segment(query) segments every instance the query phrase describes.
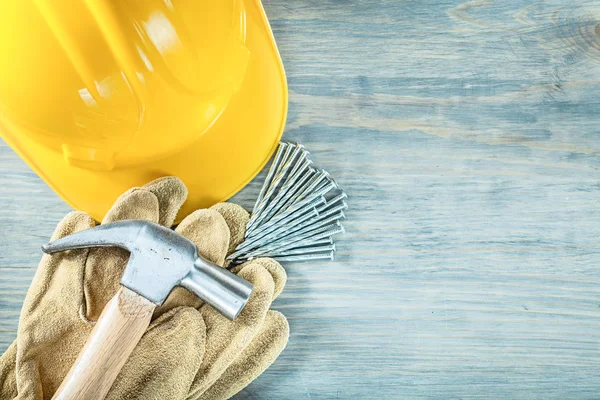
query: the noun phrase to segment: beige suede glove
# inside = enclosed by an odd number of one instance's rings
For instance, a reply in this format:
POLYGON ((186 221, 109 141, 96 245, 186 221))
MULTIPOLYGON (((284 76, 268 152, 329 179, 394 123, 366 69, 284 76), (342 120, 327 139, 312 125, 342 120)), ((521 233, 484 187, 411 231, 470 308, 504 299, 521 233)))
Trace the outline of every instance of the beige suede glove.
MULTIPOLYGON (((285 270, 275 261, 264 257, 236 267, 232 271, 254 284, 254 291, 247 305, 235 321, 230 321, 182 288, 175 289, 164 304, 156 310, 153 321, 122 370, 106 399, 224 399, 233 396, 261 374, 277 357, 286 345, 289 334, 288 322, 283 315, 269 309, 272 301, 282 290, 286 280, 285 270)), ((104 306, 117 291, 120 278, 128 259, 128 252, 117 248, 97 248, 71 251, 43 256, 25 300, 20 318, 17 339, 0 359, 0 399, 50 399, 64 378, 85 342, 104 306)), ((186 217, 175 230, 197 244, 200 255, 222 266, 226 256, 244 237, 248 213, 235 204, 221 203, 209 209, 199 210, 186 217)), ((145 219, 170 227, 187 195, 187 190, 179 178, 160 178, 141 188, 133 188, 120 197, 104 219, 103 223, 126 219, 145 219)), ((53 235, 52 240, 95 226, 93 219, 83 212, 71 212, 59 223, 53 235)))

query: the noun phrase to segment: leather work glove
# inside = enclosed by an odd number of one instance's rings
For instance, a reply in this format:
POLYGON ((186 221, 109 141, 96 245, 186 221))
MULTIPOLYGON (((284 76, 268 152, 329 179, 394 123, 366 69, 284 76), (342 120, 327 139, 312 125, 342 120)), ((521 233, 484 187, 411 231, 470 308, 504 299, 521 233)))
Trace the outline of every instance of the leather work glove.
MULTIPOLYGON (((235 321, 230 321, 183 288, 176 288, 163 305, 156 310, 153 321, 119 374, 106 399, 224 399, 233 396, 257 377, 276 359, 287 343, 289 328, 285 316, 269 309, 272 301, 283 289, 286 279, 285 271, 276 261, 264 257, 236 267, 232 271, 254 284, 254 290, 248 303, 235 321)), ((65 252, 43 256, 22 308, 17 338, 0 359, 0 399, 50 399, 61 383, 83 346, 103 308, 117 290, 130 253, 118 248, 92 248, 65 252)), ((236 204, 222 203, 210 208, 196 211, 185 218, 175 230, 195 242, 202 257, 220 265, 224 264, 226 255, 243 240, 249 214, 236 204)), ((104 219, 103 223, 126 219, 141 219, 171 226, 187 195, 187 189, 178 178, 169 177, 156 180, 141 188, 131 189, 119 198, 104 219)), ((58 225, 51 240, 96 226, 94 220, 87 214, 75 211, 67 215, 58 225)))

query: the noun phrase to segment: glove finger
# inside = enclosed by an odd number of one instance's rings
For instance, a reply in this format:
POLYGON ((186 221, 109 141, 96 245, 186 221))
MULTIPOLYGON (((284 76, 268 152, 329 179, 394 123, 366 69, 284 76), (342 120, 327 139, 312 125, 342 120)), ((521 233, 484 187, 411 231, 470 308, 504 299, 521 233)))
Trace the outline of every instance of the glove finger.
POLYGON ((246 227, 250 217, 249 213, 239 205, 232 203, 218 203, 209 208, 216 211, 222 215, 226 222, 230 232, 230 239, 227 254, 232 253, 239 244, 243 242, 245 237, 246 227))
POLYGON ((128 399, 132 400, 136 399, 143 400, 184 399, 187 395, 192 382, 199 367, 204 353, 206 334, 206 328, 203 320, 198 310, 188 307, 180 307, 163 315, 152 323, 134 350, 118 376, 106 398, 114 400, 128 399))
POLYGON ((132 189, 120 196, 115 202, 103 219, 102 224, 106 224, 118 221, 130 219, 146 220, 158 223, 159 217, 159 204, 158 200, 154 194, 148 191, 141 189, 132 189))
POLYGON ((187 197, 188 192, 186 187, 180 179, 175 177, 165 177, 154 180, 140 188, 132 188, 119 197, 109 211, 101 223, 107 223, 127 219, 139 219, 152 221, 168 227, 172 225, 180 208, 187 197), (130 196, 137 192, 146 192, 153 196, 142 196, 142 199, 130 196))
POLYGON ((243 351, 247 347, 261 327, 265 319, 266 313, 270 306, 274 290, 274 283, 271 274, 258 263, 250 263, 241 270, 238 275, 254 284, 254 289, 248 302, 238 317, 234 321, 229 320, 209 305, 204 305, 200 310, 207 327, 206 351, 200 368, 191 389, 189 398, 196 398, 207 390, 243 351))
MULTIPOLYGON (((87 248, 56 253, 51 255, 47 254, 43 255, 26 296, 21 315, 29 315, 49 292, 54 293, 49 289, 52 284, 57 284, 69 294, 59 303, 66 308, 73 307, 77 308, 82 298, 80 284, 86 259, 89 252, 87 248)), ((93 218, 87 214, 79 211, 73 211, 66 215, 57 225, 51 237, 52 241, 95 226, 93 218)))
POLYGON ((229 399, 239 392, 264 372, 277 358, 286 346, 289 338, 289 325, 284 315, 276 311, 268 310, 264 323, 255 337, 250 344, 223 373, 211 387, 197 399, 206 400, 229 399))
POLYGON ((171 227, 173 224, 181 207, 185 201, 188 195, 188 190, 182 180, 173 176, 159 178, 143 186, 142 189, 152 192, 157 198, 159 205, 159 218, 158 223, 167 227, 171 227))
POLYGON ((231 271, 236 274, 240 271, 246 266, 250 263, 258 263, 270 273, 273 279, 274 283, 274 290, 273 301, 277 298, 283 290, 287 281, 287 275, 285 270, 280 263, 275 260, 271 258, 257 258, 257 259, 250 261, 232 268, 231 271))
MULTIPOLYGON (((206 209, 196 211, 185 218, 178 226, 176 231, 189 239, 196 244, 199 254, 206 259, 218 265, 223 265, 229 242, 229 229, 223 217, 217 211, 206 209)), ((198 308, 204 303, 199 298, 183 288, 177 287, 171 293, 163 305, 154 312, 154 318, 176 307, 183 306, 198 308)))
POLYGON ((222 266, 224 262, 230 239, 230 233, 228 225, 222 215, 215 211, 210 209, 202 209, 196 211, 185 218, 176 229, 177 232, 186 237, 196 244, 199 254, 206 259, 218 265, 222 266))
MULTIPOLYGON (((50 240, 53 241, 72 234, 81 231, 88 229, 96 225, 92 217, 82 211, 71 211, 58 223, 52 235, 50 240)), ((66 253, 64 252, 53 254, 52 257, 56 257, 66 253)))
POLYGON ((15 340, 0 358, 0 399, 12 399, 17 396, 16 375, 17 342, 15 340))

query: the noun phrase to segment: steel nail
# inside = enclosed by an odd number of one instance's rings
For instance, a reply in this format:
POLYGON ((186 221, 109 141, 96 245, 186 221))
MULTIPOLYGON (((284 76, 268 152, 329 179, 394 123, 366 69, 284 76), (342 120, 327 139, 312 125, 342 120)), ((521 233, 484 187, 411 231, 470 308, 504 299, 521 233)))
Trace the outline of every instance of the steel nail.
POLYGON ((280 238, 284 237, 288 238, 302 235, 308 232, 312 232, 318 229, 335 223, 345 215, 340 210, 340 213, 335 215, 324 218, 320 215, 314 218, 303 226, 296 226, 295 228, 287 229, 284 225, 278 230, 274 231, 260 239, 257 243, 259 246, 266 243, 271 243, 275 242, 280 238))
POLYGON ((297 198, 305 192, 312 184, 317 178, 319 180, 318 171, 313 168, 309 167, 306 173, 301 179, 299 183, 297 188, 293 188, 290 195, 288 197, 280 206, 269 219, 273 218, 279 214, 283 213, 293 205, 297 198))
POLYGON ((253 212, 256 210, 258 205, 262 200, 266 191, 269 186, 282 158, 283 153, 289 145, 288 143, 280 142, 277 152, 272 162, 262 187, 257 198, 253 208, 253 212))
POLYGON ((282 180, 290 166, 290 162, 294 160, 292 154, 294 154, 292 149, 296 149, 297 148, 290 144, 286 149, 279 166, 275 172, 275 175, 272 180, 268 186, 266 191, 263 197, 259 203, 256 207, 247 225, 253 225, 258 216, 267 203, 279 184, 282 180))
POLYGON ((297 182, 295 186, 289 188, 285 194, 269 212, 261 218, 261 222, 259 225, 265 224, 267 222, 277 215, 280 214, 286 210, 292 202, 290 199, 298 193, 304 189, 306 183, 310 180, 312 175, 316 172, 314 169, 309 167, 308 170, 305 171, 297 182))
POLYGON ((246 241, 239 246, 238 249, 245 249, 254 246, 257 241, 261 240, 268 235, 270 235, 283 229, 288 231, 301 224, 305 221, 315 217, 319 217, 319 213, 317 212, 315 207, 312 207, 310 211, 302 215, 301 217, 290 220, 288 223, 278 224, 280 225, 274 225, 269 229, 264 230, 252 236, 247 238, 246 241))
POLYGON ((298 249, 299 250, 307 247, 311 247, 325 245, 330 245, 334 244, 332 237, 326 237, 328 238, 313 240, 315 241, 306 242, 308 243, 302 246, 294 247, 287 248, 287 250, 294 250, 298 249))
POLYGON ((325 171, 319 171, 307 182, 303 186, 300 190, 299 190, 292 196, 288 200, 282 207, 279 211, 272 219, 276 219, 279 215, 287 213, 303 207, 314 199, 318 198, 320 195, 314 195, 314 188, 319 185, 317 184, 321 181, 326 178, 327 174, 325 171), (302 197, 305 200, 299 201, 302 197))
POLYGON ((283 182, 282 187, 285 183, 285 178, 290 170, 295 171, 300 160, 305 158, 306 154, 303 151, 303 146, 296 143, 287 149, 293 149, 276 173, 263 198, 258 205, 255 213, 251 216, 256 220, 272 200, 273 195, 278 192, 279 183, 283 182), (300 157, 296 156, 300 153, 300 157))
POLYGON ((331 251, 335 252, 336 248, 335 243, 331 245, 321 246, 307 247, 299 249, 287 250, 271 254, 272 257, 276 256, 280 256, 299 255, 304 254, 324 252, 331 251))
POLYGON ((296 209, 301 207, 319 197, 321 197, 331 190, 338 188, 337 184, 333 181, 331 181, 321 188, 315 191, 298 202, 293 204, 289 209, 290 210, 296 209))
POLYGON ((325 259, 334 260, 334 252, 327 253, 321 253, 301 255, 293 256, 295 255, 287 256, 279 256, 271 257, 277 261, 290 262, 305 261, 321 259, 325 259))
POLYGON ((306 159, 310 153, 305 149, 303 145, 296 143, 296 147, 295 151, 293 155, 294 159, 299 153, 298 159, 294 161, 294 166, 290 172, 290 176, 293 175, 297 171, 300 166, 300 162, 306 159))
POLYGON ((293 247, 304 246, 319 239, 321 239, 336 235, 345 233, 344 227, 338 222, 337 224, 333 225, 326 230, 311 232, 305 236, 300 239, 302 240, 293 239, 288 243, 282 244, 275 248, 269 251, 276 250, 293 244, 293 247))
POLYGON ((255 223, 259 225, 263 222, 268 221, 280 208, 284 201, 286 201, 294 192, 293 187, 298 183, 298 179, 304 176, 312 162, 311 160, 306 159, 296 165, 300 168, 295 168, 296 170, 289 178, 281 188, 275 197, 271 199, 271 200, 267 206, 261 210, 260 214, 257 218, 255 223))
POLYGON ((317 209, 317 211, 321 217, 325 217, 330 215, 338 211, 346 210, 348 207, 347 203, 343 200, 342 203, 329 208, 325 208, 320 211, 320 213, 317 209))
MULTIPOLYGON (((295 245, 281 249, 280 251, 288 251, 303 250, 311 247, 333 245, 333 241, 332 237, 327 237, 314 240, 308 240, 304 241, 297 246, 295 245)), ((271 253, 264 253, 254 252, 258 255, 240 255, 235 257, 229 256, 227 260, 234 261, 240 263, 258 257, 271 255, 271 253)))
POLYGON ((318 171, 310 185, 306 187, 304 191, 294 198, 294 203, 299 202, 311 195, 317 188, 321 186, 321 182, 326 182, 329 177, 329 173, 324 170, 320 170, 322 171, 318 171))
POLYGON ((323 171, 312 169, 309 180, 304 182, 302 186, 289 198, 283 206, 283 211, 295 204, 299 198, 304 196, 310 193, 318 183, 319 181, 323 180, 323 171))
POLYGON ((318 211, 321 212, 331 206, 340 201, 348 198, 347 194, 345 192, 341 192, 340 194, 333 198, 328 200, 327 201, 326 203, 318 207, 318 211))
POLYGON ((294 218, 305 213, 314 207, 318 207, 326 201, 324 197, 320 196, 312 201, 313 202, 308 202, 302 206, 291 209, 289 209, 282 213, 278 214, 273 217, 267 222, 259 226, 251 227, 249 234, 253 235, 276 224, 283 224, 287 223, 294 218))
POLYGON ((296 209, 292 209, 276 216, 260 227, 272 231, 277 229, 281 226, 285 226, 306 213, 307 212, 312 212, 311 210, 316 207, 325 202, 325 197, 321 196, 316 199, 308 203, 303 206, 296 209))
MULTIPOLYGON (((322 188, 329 183, 334 181, 330 174, 328 172, 324 171, 322 171, 326 173, 326 179, 322 180, 313 190, 318 190, 322 188)), ((337 188, 337 185, 336 186, 337 188)))
POLYGON ((255 256, 259 254, 268 254, 273 251, 294 244, 294 247, 298 247, 303 241, 314 240, 320 239, 340 233, 344 233, 345 231, 342 225, 337 220, 336 224, 322 227, 318 229, 313 230, 281 239, 270 243, 260 247, 257 250, 247 253, 246 256, 255 256))

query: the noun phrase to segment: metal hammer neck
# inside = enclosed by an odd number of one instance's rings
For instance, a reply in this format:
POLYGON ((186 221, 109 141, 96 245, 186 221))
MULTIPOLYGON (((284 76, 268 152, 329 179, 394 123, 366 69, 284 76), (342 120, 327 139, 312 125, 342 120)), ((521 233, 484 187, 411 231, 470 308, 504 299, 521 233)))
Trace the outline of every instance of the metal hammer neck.
POLYGON ((180 285, 184 287, 212 306, 228 318, 233 320, 237 317, 249 299, 254 287, 250 283, 227 270, 200 257, 195 260, 193 267, 187 275, 183 279, 180 285))

